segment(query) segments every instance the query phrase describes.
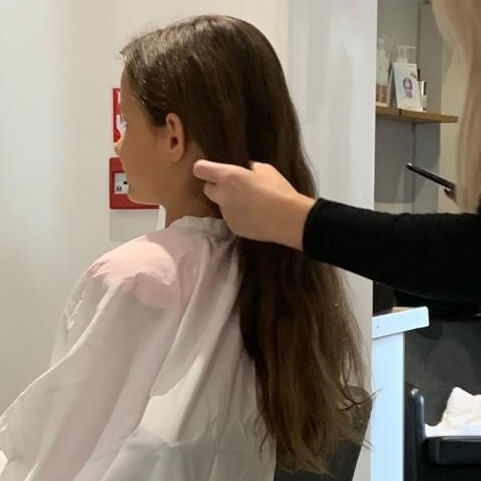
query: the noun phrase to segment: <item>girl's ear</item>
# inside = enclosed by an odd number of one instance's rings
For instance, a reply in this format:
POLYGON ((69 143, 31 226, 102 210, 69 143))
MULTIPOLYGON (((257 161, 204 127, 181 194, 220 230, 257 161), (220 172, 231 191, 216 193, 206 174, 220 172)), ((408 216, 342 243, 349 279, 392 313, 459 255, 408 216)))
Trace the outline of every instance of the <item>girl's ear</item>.
POLYGON ((165 128, 166 142, 167 152, 172 162, 176 163, 181 161, 184 156, 186 149, 186 139, 184 126, 179 116, 173 112, 166 115, 165 124, 165 128))

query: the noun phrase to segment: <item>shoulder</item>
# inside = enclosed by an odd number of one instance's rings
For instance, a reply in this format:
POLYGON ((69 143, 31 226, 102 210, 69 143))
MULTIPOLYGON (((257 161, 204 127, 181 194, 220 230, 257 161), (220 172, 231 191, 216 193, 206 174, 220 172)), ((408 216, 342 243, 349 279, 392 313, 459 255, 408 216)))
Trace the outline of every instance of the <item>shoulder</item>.
POLYGON ((100 282, 107 289, 114 289, 120 292, 132 294, 143 303, 163 308, 173 307, 184 300, 180 298, 182 293, 190 290, 186 283, 190 283, 195 265, 192 247, 187 240, 166 229, 140 237, 122 245, 108 252, 95 261, 88 269, 86 275, 88 279, 100 282))

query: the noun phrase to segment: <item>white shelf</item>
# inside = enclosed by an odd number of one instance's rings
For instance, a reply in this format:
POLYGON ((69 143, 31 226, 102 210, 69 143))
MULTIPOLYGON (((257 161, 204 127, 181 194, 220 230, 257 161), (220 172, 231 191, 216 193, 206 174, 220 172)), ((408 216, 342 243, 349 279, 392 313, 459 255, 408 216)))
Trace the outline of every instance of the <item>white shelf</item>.
POLYGON ((429 326, 429 315, 427 307, 420 307, 418 308, 396 308, 391 313, 375 316, 373 317, 372 328, 372 338, 375 339, 416 329, 429 326))

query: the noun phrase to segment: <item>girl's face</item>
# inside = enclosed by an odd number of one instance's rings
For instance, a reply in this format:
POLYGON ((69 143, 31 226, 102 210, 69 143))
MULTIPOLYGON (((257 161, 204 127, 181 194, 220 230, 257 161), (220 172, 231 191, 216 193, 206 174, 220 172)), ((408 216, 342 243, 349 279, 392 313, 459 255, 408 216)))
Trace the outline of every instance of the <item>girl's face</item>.
POLYGON ((120 158, 126 173, 129 185, 128 196, 132 201, 143 204, 154 204, 167 206, 177 197, 176 192, 182 191, 183 184, 187 179, 185 170, 182 165, 186 152, 184 130, 181 120, 174 114, 168 114, 166 126, 158 127, 151 125, 146 114, 141 107, 130 89, 128 77, 124 71, 121 81, 121 93, 122 111, 125 123, 125 130, 121 139, 115 144, 115 152, 120 158))
POLYGON ((160 127, 152 125, 144 111, 139 104, 130 88, 128 77, 124 71, 121 81, 121 93, 122 111, 125 123, 125 129, 121 139, 115 146, 115 150, 123 165, 129 185, 128 196, 135 203, 161 205, 166 209, 166 218, 167 224, 184 215, 211 216, 218 216, 219 212, 217 207, 210 203, 203 193, 203 183, 193 176, 192 169, 195 161, 203 157, 202 152, 195 142, 187 142, 182 121, 177 114, 170 113, 166 116, 165 125, 160 127))

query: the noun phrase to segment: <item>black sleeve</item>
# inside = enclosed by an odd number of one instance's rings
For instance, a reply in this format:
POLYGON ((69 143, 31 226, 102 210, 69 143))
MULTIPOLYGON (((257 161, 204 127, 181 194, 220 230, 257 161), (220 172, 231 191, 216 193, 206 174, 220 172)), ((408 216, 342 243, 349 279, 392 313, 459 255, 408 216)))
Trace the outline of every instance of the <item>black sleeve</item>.
POLYGON ((304 231, 304 252, 310 257, 342 268, 376 281, 382 282, 398 289, 430 297, 459 302, 481 304, 481 214, 407 214, 395 215, 357 208, 320 199, 314 206, 308 216, 304 231))

